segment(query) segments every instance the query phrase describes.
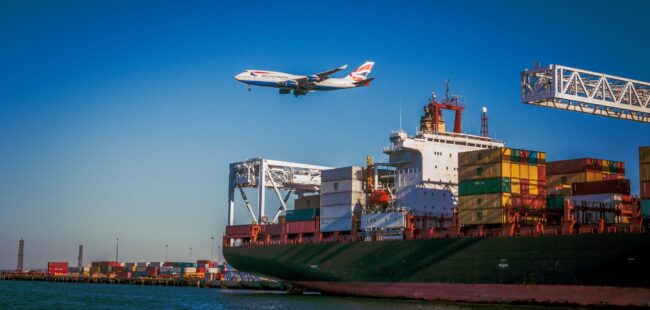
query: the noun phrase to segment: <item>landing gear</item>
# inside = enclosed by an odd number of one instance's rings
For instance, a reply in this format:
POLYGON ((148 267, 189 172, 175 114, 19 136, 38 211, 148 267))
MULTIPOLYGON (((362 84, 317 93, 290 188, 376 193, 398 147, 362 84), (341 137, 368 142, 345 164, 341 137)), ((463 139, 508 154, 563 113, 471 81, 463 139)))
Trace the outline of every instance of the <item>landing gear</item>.
POLYGON ((252 86, 250 85, 251 84, 247 85, 247 90, 250 91, 252 90, 252 86))

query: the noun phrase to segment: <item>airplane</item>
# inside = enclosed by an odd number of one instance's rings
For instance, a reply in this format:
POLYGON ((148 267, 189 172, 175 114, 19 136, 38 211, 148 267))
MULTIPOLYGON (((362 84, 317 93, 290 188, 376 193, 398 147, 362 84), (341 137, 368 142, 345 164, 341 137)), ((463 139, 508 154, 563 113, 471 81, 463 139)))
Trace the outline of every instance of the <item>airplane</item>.
POLYGON ((307 76, 303 75, 297 75, 280 72, 261 70, 247 70, 235 76, 236 80, 248 85, 249 92, 253 86, 258 86, 279 88, 279 94, 290 94, 292 91, 295 97, 302 96, 315 91, 326 91, 369 86, 371 81, 376 78, 367 78, 375 63, 368 61, 343 78, 331 78, 330 75, 346 69, 348 65, 344 65, 338 68, 323 72, 307 76))

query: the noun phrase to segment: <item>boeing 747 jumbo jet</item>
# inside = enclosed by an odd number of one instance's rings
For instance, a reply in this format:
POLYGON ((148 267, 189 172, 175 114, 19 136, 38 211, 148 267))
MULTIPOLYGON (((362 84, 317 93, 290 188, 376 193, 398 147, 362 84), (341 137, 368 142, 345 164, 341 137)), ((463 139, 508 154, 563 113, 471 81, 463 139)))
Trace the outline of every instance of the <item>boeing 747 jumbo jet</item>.
POLYGON ((374 78, 367 78, 374 66, 374 62, 366 62, 344 78, 330 78, 331 75, 347 68, 347 64, 332 70, 307 76, 303 75, 296 75, 280 72, 260 70, 247 70, 235 76, 235 79, 248 85, 249 92, 252 86, 259 86, 279 88, 279 94, 288 94, 292 92, 296 97, 307 94, 314 91, 327 91, 368 86, 374 78))

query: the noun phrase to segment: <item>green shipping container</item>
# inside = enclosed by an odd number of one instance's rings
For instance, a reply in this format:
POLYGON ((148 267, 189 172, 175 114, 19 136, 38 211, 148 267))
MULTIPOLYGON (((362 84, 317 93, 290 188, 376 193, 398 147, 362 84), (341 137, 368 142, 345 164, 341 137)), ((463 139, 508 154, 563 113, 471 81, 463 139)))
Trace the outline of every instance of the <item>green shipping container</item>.
POLYGON ((480 194, 501 193, 511 193, 511 178, 491 178, 489 179, 484 179, 461 181, 459 185, 459 195, 476 195, 480 194))
POLYGON ((650 217, 650 199, 642 199, 641 202, 641 213, 642 217, 650 217))
POLYGON ((312 208, 308 209, 301 209, 287 210, 286 215, 286 221, 288 222, 309 221, 313 221, 319 214, 319 210, 321 209, 315 208, 312 208))
POLYGON ((511 159, 512 163, 520 163, 521 161, 521 159, 520 150, 516 149, 512 149, 511 152, 512 152, 511 159))
POLYGON ((562 196, 547 196, 546 201, 546 205, 548 210, 562 210, 564 205, 564 197, 562 196))

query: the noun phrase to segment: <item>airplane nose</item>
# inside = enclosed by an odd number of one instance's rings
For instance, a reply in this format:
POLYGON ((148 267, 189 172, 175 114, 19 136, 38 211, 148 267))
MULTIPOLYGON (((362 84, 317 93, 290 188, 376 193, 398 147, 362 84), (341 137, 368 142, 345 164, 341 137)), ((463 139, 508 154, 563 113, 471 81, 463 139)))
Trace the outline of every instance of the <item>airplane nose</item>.
POLYGON ((241 81, 241 74, 242 73, 238 74, 235 76, 234 77, 235 80, 240 81, 241 81))

